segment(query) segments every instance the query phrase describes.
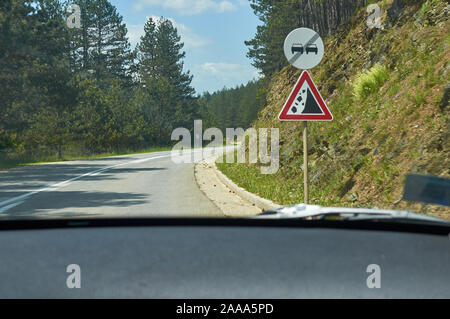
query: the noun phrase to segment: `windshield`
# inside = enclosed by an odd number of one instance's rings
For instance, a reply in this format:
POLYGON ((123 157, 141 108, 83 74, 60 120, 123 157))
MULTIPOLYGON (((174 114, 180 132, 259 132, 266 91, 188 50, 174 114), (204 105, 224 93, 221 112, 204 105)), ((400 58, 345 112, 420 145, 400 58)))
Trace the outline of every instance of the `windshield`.
POLYGON ((449 158, 450 36, 449 4, 444 0, 422 1, 380 1, 369 5, 366 0, 322 1, 210 0, 206 1, 90 0, 1 0, 0 5, 0 220, 25 219, 172 217, 250 217, 285 206, 303 204, 325 207, 401 210, 450 220, 449 195, 450 162, 449 158))

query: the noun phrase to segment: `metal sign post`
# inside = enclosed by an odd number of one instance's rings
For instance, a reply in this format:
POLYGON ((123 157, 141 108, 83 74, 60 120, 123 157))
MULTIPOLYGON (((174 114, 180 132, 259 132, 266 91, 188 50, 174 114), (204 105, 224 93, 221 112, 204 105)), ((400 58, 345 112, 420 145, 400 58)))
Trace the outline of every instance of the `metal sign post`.
POLYGON ((308 189, 309 185, 308 184, 308 156, 307 135, 307 121, 303 121, 302 123, 303 127, 303 146, 304 166, 304 204, 308 204, 309 200, 309 196, 308 189))
POLYGON ((319 35, 313 30, 306 28, 299 28, 292 31, 286 38, 284 44, 284 52, 286 57, 290 64, 297 68, 304 70, 294 87, 278 117, 282 121, 302 121, 303 139, 303 153, 304 159, 303 163, 304 187, 304 203, 308 205, 309 201, 308 157, 307 128, 307 121, 331 121, 333 117, 316 87, 309 74, 306 70, 310 69, 320 63, 324 54, 324 47, 323 42, 319 35))

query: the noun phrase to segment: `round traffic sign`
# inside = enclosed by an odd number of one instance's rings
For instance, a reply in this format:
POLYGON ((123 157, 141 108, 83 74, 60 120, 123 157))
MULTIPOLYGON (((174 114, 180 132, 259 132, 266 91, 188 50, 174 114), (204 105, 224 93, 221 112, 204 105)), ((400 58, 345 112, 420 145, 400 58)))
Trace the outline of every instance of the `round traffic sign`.
POLYGON ((284 42, 284 53, 290 64, 300 69, 310 69, 319 64, 323 57, 324 51, 324 45, 322 39, 316 31, 308 28, 297 28, 289 33, 284 42))

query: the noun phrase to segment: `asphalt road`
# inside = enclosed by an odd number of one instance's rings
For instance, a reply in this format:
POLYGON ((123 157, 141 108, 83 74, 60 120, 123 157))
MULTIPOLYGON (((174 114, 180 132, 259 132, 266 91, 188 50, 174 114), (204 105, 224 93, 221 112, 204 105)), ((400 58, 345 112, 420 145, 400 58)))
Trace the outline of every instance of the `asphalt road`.
POLYGON ((152 153, 95 159, 26 166, 0 172, 0 218, 53 218, 70 217, 74 218, 95 217, 144 217, 167 216, 185 216, 220 217, 224 214, 199 190, 194 177, 194 164, 177 164, 172 161, 169 151, 152 153))

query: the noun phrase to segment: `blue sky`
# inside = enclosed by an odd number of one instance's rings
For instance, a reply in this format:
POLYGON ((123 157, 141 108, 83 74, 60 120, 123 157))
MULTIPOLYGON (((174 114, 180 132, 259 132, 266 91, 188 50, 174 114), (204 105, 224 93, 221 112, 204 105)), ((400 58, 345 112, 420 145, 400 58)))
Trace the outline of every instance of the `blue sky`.
POLYGON ((232 87, 246 83, 259 75, 256 69, 251 66, 251 61, 246 57, 247 49, 243 41, 253 38, 259 21, 250 7, 248 0, 109 0, 117 8, 127 25, 129 38, 133 46, 139 41, 139 37, 143 34, 143 26, 148 17, 162 17, 171 19, 177 28, 185 45, 186 57, 184 61, 186 70, 190 70, 194 77, 192 83, 198 94, 207 91, 212 92, 225 87, 232 87))

